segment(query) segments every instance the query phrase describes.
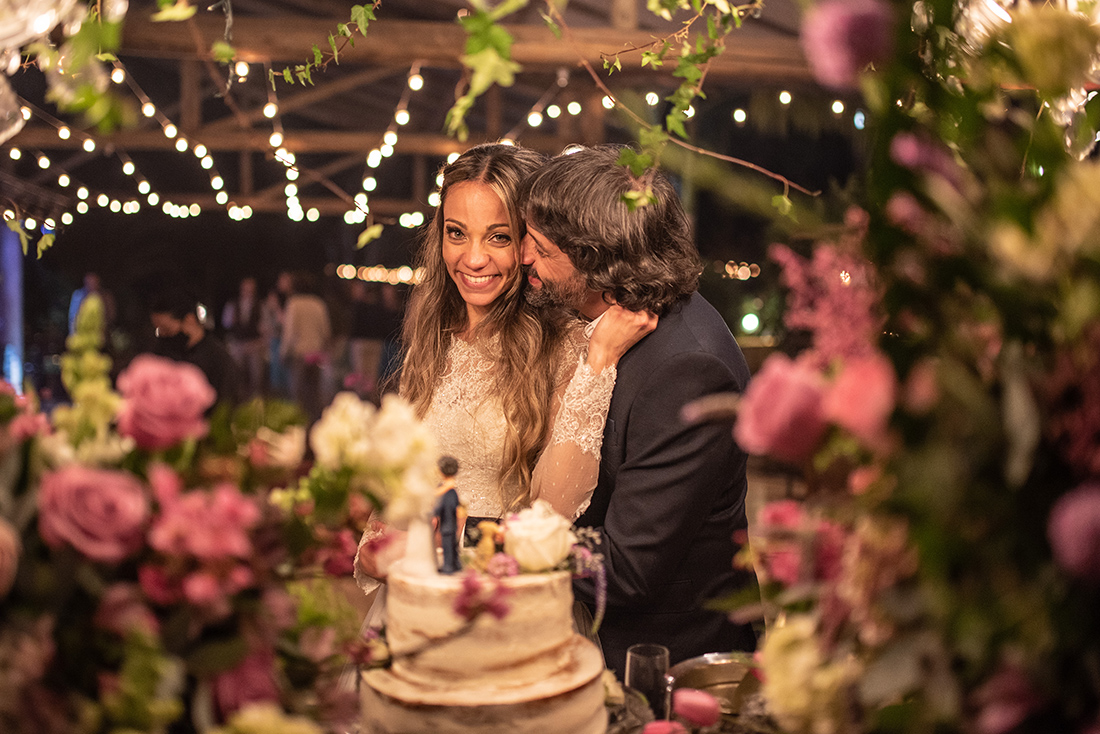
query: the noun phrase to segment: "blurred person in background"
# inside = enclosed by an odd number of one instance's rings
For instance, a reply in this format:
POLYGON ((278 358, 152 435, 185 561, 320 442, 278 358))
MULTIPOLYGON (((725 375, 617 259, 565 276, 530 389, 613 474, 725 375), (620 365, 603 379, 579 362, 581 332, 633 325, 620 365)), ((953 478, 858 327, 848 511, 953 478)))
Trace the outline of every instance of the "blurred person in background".
POLYGON ((183 291, 174 290, 159 294, 152 303, 150 317, 156 336, 154 353, 161 356, 193 364, 201 370, 217 394, 217 402, 237 403, 241 399, 239 370, 237 364, 224 344, 213 334, 209 333, 199 318, 199 304, 194 297, 183 291))
POLYGON ((256 279, 252 277, 246 277, 240 281, 237 297, 227 303, 223 309, 221 322, 226 334, 226 346, 238 365, 242 379, 241 390, 242 397, 260 396, 263 392, 264 372, 266 361, 265 349, 266 345, 261 333, 262 307, 258 299, 256 279))
POLYGON ((303 271, 294 277, 292 293, 286 302, 279 355, 286 361, 290 379, 290 396, 314 422, 319 418, 322 410, 322 368, 328 357, 327 351, 332 334, 331 323, 327 306, 319 294, 318 276, 303 271))

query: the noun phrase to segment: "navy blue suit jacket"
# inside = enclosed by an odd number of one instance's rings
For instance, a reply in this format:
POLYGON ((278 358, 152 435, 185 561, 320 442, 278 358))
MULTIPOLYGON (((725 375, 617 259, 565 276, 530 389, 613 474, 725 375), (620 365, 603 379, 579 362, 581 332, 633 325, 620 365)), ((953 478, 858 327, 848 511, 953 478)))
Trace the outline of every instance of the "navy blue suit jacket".
MULTIPOLYGON (((671 663, 706 653, 754 649, 756 640, 750 627, 731 624, 724 613, 704 610, 705 602, 739 589, 750 580, 749 573, 731 567, 737 547, 732 538, 736 530, 745 530, 746 455, 735 443, 728 423, 687 425, 679 418, 682 407, 696 398, 720 392, 743 392, 750 374, 741 350, 718 312, 697 293, 660 318, 657 328, 632 348, 620 361, 604 435, 598 483, 589 507, 576 524, 597 529, 607 575, 607 613, 599 632, 608 667, 624 674, 626 648, 635 643, 657 643, 669 646, 671 663)), ((595 585, 590 578, 574 582, 577 598, 594 607, 595 585)))

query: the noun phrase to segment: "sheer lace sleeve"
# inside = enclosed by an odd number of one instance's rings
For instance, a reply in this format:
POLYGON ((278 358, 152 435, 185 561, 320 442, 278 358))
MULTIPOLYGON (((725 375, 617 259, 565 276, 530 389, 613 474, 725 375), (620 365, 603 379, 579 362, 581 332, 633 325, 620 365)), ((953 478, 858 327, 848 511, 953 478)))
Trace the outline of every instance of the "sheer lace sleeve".
POLYGON ((572 340, 562 366, 575 365, 572 378, 556 392, 550 439, 535 467, 532 480, 532 497, 545 499, 562 515, 575 519, 587 508, 597 482, 604 428, 616 376, 616 367, 610 366, 597 373, 586 363, 587 350, 583 335, 572 340))
POLYGON ((382 536, 385 532, 384 526, 379 523, 371 523, 365 530, 360 540, 354 560, 354 578, 357 584, 366 595, 381 585, 381 581, 366 574, 360 566, 360 554, 364 551, 364 546, 382 536))

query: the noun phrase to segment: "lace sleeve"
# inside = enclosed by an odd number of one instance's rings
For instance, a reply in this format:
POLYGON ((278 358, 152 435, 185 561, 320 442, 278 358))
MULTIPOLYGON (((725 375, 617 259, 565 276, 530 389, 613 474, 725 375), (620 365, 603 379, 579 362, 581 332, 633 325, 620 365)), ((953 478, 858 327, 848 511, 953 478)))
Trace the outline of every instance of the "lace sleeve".
POLYGON ((585 361, 587 355, 583 352, 578 356, 576 369, 572 378, 555 400, 557 407, 548 444, 537 462, 532 479, 532 497, 545 499, 561 514, 575 519, 587 508, 597 482, 604 428, 616 377, 616 367, 610 366, 596 374, 585 361))
POLYGON ((353 573, 355 581, 364 593, 368 594, 380 586, 381 581, 365 573, 360 566, 360 555, 363 551, 364 546, 370 542, 376 540, 384 534, 384 526, 380 523, 372 523, 371 522, 365 530, 359 543, 354 560, 353 573))

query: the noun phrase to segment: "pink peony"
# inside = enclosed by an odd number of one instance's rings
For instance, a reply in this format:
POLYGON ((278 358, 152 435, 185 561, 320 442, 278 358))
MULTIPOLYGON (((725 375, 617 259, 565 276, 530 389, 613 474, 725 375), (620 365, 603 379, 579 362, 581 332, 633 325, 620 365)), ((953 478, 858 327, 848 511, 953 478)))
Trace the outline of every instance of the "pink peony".
POLYGON ((839 374, 824 398, 823 406, 826 417, 850 432, 870 447, 881 447, 885 442, 885 435, 888 419, 894 408, 897 388, 897 380, 891 363, 881 353, 864 357, 854 357, 846 360, 839 374))
POLYGON ((812 575, 812 580, 835 580, 840 573, 846 534, 841 526, 827 520, 813 520, 805 514, 800 503, 794 500, 780 500, 766 504, 761 510, 757 524, 759 531, 766 539, 762 553, 764 569, 769 577, 787 586, 792 586, 812 575), (804 550, 809 550, 813 556, 804 572, 803 567, 808 562, 804 557, 804 550), (813 538, 806 538, 811 533, 813 538))
POLYGON ((745 391, 734 433, 737 442, 748 452, 754 454, 767 454, 793 462, 802 462, 814 451, 826 428, 823 406, 825 383, 819 372, 806 362, 790 360, 787 356, 778 353, 770 356, 745 391))
POLYGON ((859 74, 872 64, 884 61, 890 56, 893 46, 893 15, 888 4, 879 0, 826 0, 813 6, 804 16, 801 35, 802 47, 814 77, 823 85, 839 89, 855 89, 859 74))
POLYGON ((136 357, 119 376, 117 385, 123 399, 118 418, 119 432, 134 439, 139 447, 150 450, 158 450, 170 447, 186 439, 202 437, 207 432, 207 425, 203 418, 203 412, 215 402, 216 394, 200 369, 193 365, 145 354, 136 357))
POLYGON ((124 472, 96 469, 78 465, 72 465, 44 475, 38 499, 40 533, 48 545, 55 548, 67 543, 92 560, 113 563, 117 563, 141 548, 143 544, 143 532, 150 513, 145 489, 134 476, 124 472))
POLYGON ((101 599, 93 620, 96 626, 124 637, 132 630, 136 629, 153 636, 159 634, 159 622, 145 602, 141 588, 135 584, 117 583, 108 588, 101 599))
POLYGON ((5 596, 10 590, 14 582, 21 552, 21 544, 18 533, 7 521, 0 517, 0 597, 5 596))
POLYGON ((232 714, 251 703, 278 701, 279 694, 275 676, 275 658, 273 652, 268 649, 255 650, 235 668, 216 675, 212 680, 214 696, 217 708, 223 720, 228 719, 232 714))
POLYGON ((694 726, 705 727, 715 725, 719 720, 721 713, 721 708, 719 702, 713 695, 701 690, 686 688, 673 690, 672 697, 672 710, 678 716, 694 726))
POLYGON ((1048 536, 1056 563, 1071 574, 1095 583, 1100 582, 1100 482, 1084 485, 1061 496, 1052 509, 1048 523, 1048 536))

